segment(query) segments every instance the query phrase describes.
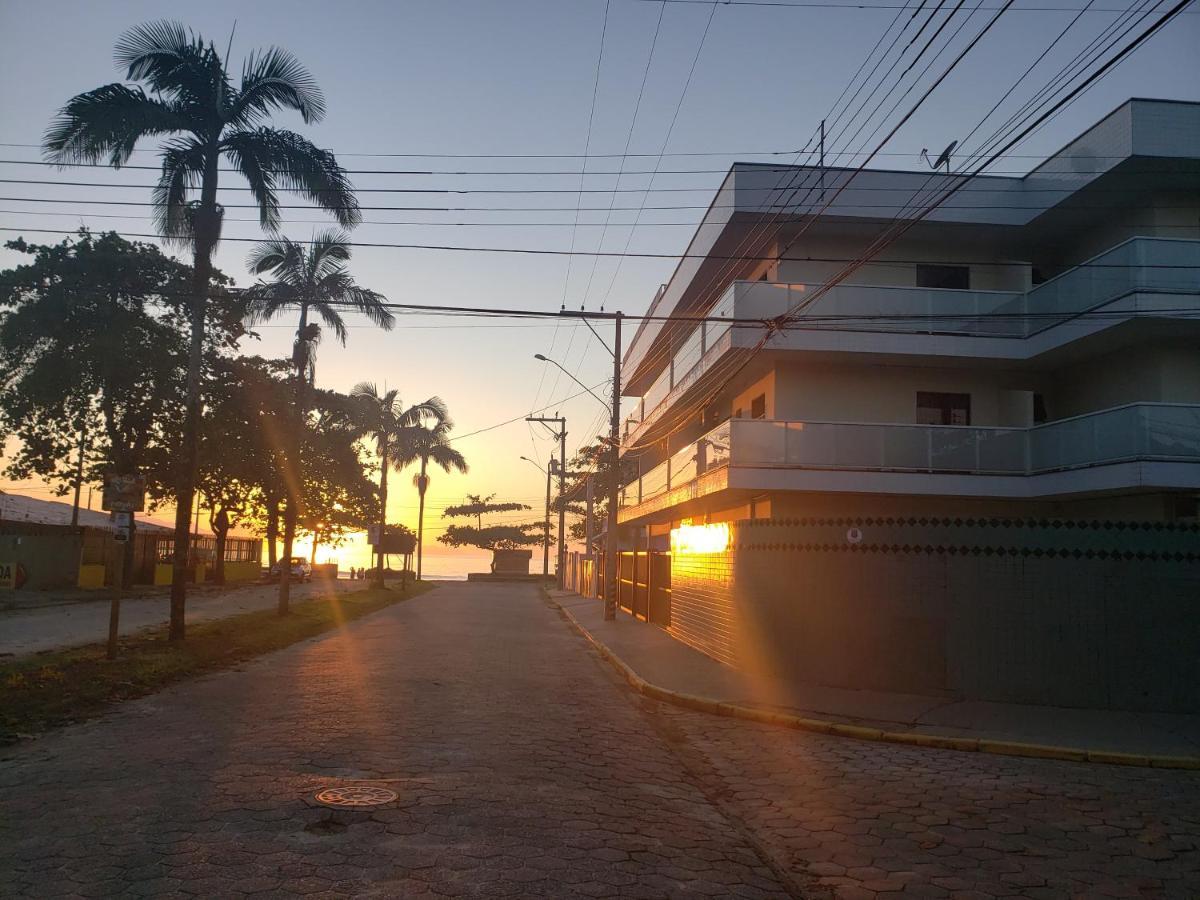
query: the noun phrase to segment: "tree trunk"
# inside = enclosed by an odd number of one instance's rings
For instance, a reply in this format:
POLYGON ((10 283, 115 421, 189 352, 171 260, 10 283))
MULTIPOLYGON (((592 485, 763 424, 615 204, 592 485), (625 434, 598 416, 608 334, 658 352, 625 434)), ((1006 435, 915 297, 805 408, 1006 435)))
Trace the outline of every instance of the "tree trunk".
POLYGON ((206 303, 211 273, 211 255, 220 233, 220 212, 217 205, 218 171, 219 153, 210 147, 202 180, 201 199, 194 218, 195 235, 191 303, 191 337, 189 351, 185 411, 176 492, 176 513, 170 611, 169 641, 183 641, 185 633, 186 580, 191 547, 190 534, 193 497, 198 466, 201 401, 201 382, 206 303))
POLYGON ((274 566, 278 558, 279 520, 279 503, 277 499, 271 497, 266 503, 266 538, 268 545, 268 566, 274 566))
POLYGON ((135 578, 134 565, 134 558, 137 533, 136 516, 131 516, 129 537, 119 552, 123 553, 124 559, 122 571, 122 588, 127 589, 131 587, 135 578))
MULTIPOLYGON (((286 464, 291 476, 285 475, 285 484, 287 488, 287 502, 284 515, 284 540, 283 555, 280 571, 280 581, 278 613, 285 616, 289 611, 291 567, 290 563, 301 501, 302 482, 301 449, 302 445, 301 432, 304 425, 307 380, 304 373, 304 355, 294 352, 296 373, 295 398, 290 439, 289 456, 286 464)), ((302 342, 307 323, 308 303, 302 301, 299 326, 297 332, 298 345, 302 342)))
POLYGON ((289 613, 292 545, 294 540, 296 523, 296 515, 293 504, 289 502, 285 510, 284 519, 283 553, 280 562, 280 586, 278 598, 278 614, 283 617, 289 613))
POLYGON ((379 523, 380 527, 378 544, 376 549, 378 554, 376 578, 377 586, 381 588, 385 586, 384 576, 385 562, 385 555, 383 551, 386 539, 386 518, 388 459, 388 449, 385 443, 381 457, 380 500, 380 518, 379 523))
POLYGON ((228 511, 222 508, 210 517, 210 526, 214 532, 215 544, 214 575, 213 580, 216 585, 225 585, 225 554, 228 533, 230 529, 228 511))
POLYGON ((418 527, 416 558, 416 579, 419 583, 422 578, 423 532, 423 520, 426 492, 428 484, 428 479, 426 473, 428 459, 422 458, 418 485, 419 493, 419 504, 418 527))

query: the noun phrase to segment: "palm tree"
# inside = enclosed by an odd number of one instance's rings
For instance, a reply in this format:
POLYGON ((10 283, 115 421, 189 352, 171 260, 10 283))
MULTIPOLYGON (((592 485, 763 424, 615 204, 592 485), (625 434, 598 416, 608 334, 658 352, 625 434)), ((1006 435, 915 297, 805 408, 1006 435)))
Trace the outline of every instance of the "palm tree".
POLYGON ((116 43, 115 60, 128 81, 144 83, 154 96, 138 84, 111 83, 77 95, 64 105, 45 133, 43 145, 48 160, 61 164, 106 162, 116 169, 127 163, 139 139, 161 138, 162 171, 152 197, 157 228, 167 240, 192 249, 191 324, 186 405, 177 486, 170 633, 171 640, 184 639, 185 578, 190 548, 190 521, 198 461, 201 374, 206 303, 212 273, 211 256, 221 236, 223 209, 217 201, 222 159, 247 181, 264 229, 275 232, 280 223, 277 187, 296 192, 329 211, 344 228, 355 225, 361 217, 350 181, 332 153, 320 149, 299 134, 267 125, 271 112, 294 109, 307 124, 321 120, 325 111, 324 98, 312 76, 291 54, 276 47, 249 54, 236 84, 215 45, 177 23, 159 20, 128 30, 116 43), (188 198, 198 188, 198 200, 188 198))
MULTIPOLYGON (((286 237, 261 242, 251 251, 247 265, 252 274, 270 273, 275 280, 257 283, 245 291, 246 319, 251 325, 267 321, 289 310, 299 310, 299 319, 293 351, 295 387, 295 426, 293 433, 297 440, 306 410, 306 396, 315 378, 315 347, 320 342, 321 326, 309 320, 310 313, 319 317, 344 346, 348 333, 340 309, 357 311, 386 331, 394 327, 395 317, 385 306, 384 296, 356 284, 347 267, 351 254, 346 233, 328 229, 316 235, 307 247, 286 237)), ((283 558, 290 559, 299 512, 299 493, 298 448, 293 446, 291 492, 285 512, 283 558)), ((279 613, 287 614, 290 594, 289 570, 286 564, 281 567, 279 613)))
POLYGON ((398 463, 396 454, 398 438, 408 430, 421 427, 423 421, 432 420, 436 423, 446 421, 448 414, 445 402, 435 396, 421 403, 405 409, 396 389, 386 390, 381 394, 375 384, 362 381, 351 390, 351 396, 356 398, 362 409, 362 425, 367 436, 372 439, 381 462, 380 487, 379 548, 376 579, 378 586, 384 587, 384 556, 383 549, 386 532, 387 484, 389 468, 401 469, 405 463, 398 463))
POLYGON ((418 519, 416 577, 419 582, 422 572, 423 520, 426 492, 429 484, 428 463, 433 462, 447 472, 456 469, 461 473, 468 472, 468 465, 463 455, 449 444, 448 435, 454 424, 447 419, 442 419, 431 427, 417 426, 403 430, 397 445, 397 469, 419 460, 420 472, 412 479, 419 492, 419 514, 418 519))

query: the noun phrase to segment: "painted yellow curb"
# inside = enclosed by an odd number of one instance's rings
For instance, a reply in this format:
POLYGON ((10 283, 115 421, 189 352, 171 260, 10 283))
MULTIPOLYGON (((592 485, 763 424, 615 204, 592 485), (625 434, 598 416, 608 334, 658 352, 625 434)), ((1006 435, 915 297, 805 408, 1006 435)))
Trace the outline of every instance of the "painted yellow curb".
POLYGON ((647 682, 611 649, 587 630, 568 609, 546 594, 547 600, 557 608, 580 634, 591 643, 598 653, 616 669, 636 692, 652 699, 707 713, 812 732, 862 740, 910 745, 917 747, 1098 764, 1200 770, 1200 756, 1156 756, 1000 740, 981 739, 913 732, 895 732, 740 705, 672 690, 647 682))

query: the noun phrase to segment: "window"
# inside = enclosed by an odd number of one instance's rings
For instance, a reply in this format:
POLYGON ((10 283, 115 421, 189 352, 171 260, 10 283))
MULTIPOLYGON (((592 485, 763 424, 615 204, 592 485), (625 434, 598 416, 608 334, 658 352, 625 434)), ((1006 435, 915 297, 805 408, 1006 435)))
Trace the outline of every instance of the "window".
POLYGON ((1045 423, 1048 418, 1044 396, 1040 393, 1035 392, 1033 396, 1033 420, 1035 424, 1045 423))
POLYGON ((918 424, 933 425, 970 425, 970 394, 931 392, 917 392, 916 420, 918 424))
POLYGON ((927 265, 918 264, 916 268, 916 283, 917 287, 965 290, 970 288, 970 271, 969 266, 927 265))
POLYGON ((766 401, 765 394, 760 394, 753 398, 750 405, 750 417, 753 419, 762 419, 766 418, 766 401))

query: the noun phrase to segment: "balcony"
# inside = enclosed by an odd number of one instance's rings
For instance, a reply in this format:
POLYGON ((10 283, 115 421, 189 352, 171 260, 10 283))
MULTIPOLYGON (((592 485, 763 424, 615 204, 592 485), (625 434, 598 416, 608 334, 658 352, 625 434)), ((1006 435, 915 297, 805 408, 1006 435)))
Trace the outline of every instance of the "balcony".
MULTIPOLYGON (((809 470, 851 473, 906 473, 941 476, 1000 476, 1024 479, 1059 472, 1137 462, 1200 463, 1200 405, 1138 403, 1026 428, 813 422, 737 419, 725 422, 624 487, 621 500, 622 520, 634 518, 700 495, 731 487, 824 490, 840 490, 830 481, 793 486, 785 479, 768 477, 743 484, 728 471, 720 479, 708 476, 721 470, 809 470), (696 491, 693 483, 708 477, 712 490, 696 491)), ((1040 491, 1015 491, 1007 484, 1006 495, 1036 495, 1040 491)), ((948 488, 926 481, 927 493, 937 493, 948 488)), ((872 488, 859 478, 851 489, 870 492, 872 488)), ((1200 465, 1188 477, 1200 481, 1200 465)), ((950 493, 967 493, 957 483, 950 493)), ((984 496, 990 491, 979 484, 984 496)))
MULTIPOLYGON (((872 334, 930 336, 924 343, 910 347, 889 346, 892 351, 918 353, 951 352, 946 339, 976 339, 969 348, 953 345, 966 356, 994 354, 1017 360, 1047 350, 1055 341, 1042 339, 1057 326, 1095 308, 1112 306, 1114 316, 1091 324, 1100 329, 1120 321, 1120 314, 1166 314, 1180 306, 1197 308, 1196 299, 1183 299, 1178 295, 1200 296, 1200 241, 1136 237, 1026 292, 974 291, 840 284, 828 290, 802 310, 795 330, 774 335, 769 346, 778 349, 812 349, 814 333, 862 334, 866 342, 872 334), (1167 296, 1167 300, 1144 300, 1140 295, 1167 296)), ((675 350, 658 379, 649 387, 624 427, 627 437, 653 421, 732 348, 754 346, 763 334, 760 326, 737 326, 710 321, 696 328, 675 350)), ((760 282, 733 282, 708 315, 735 319, 771 319, 795 310, 822 286, 760 282)), ((1062 343, 1082 336, 1085 329, 1073 328, 1060 336, 1062 343)), ((847 349, 844 341, 830 345, 821 349, 847 349)))

